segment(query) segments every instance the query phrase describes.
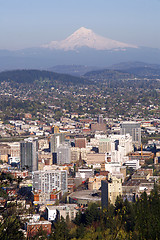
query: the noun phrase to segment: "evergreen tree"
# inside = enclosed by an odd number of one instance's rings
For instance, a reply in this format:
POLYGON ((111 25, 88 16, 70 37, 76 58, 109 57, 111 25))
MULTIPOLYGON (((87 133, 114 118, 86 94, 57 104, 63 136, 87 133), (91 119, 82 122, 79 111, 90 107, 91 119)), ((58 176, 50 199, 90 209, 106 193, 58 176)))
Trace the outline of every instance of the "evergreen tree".
POLYGON ((21 240, 25 239, 24 236, 23 232, 20 229, 21 226, 20 225, 19 217, 11 215, 13 216, 7 216, 9 217, 5 218, 4 222, 0 224, 0 239, 5 240, 21 240))
POLYGON ((56 222, 58 223, 55 223, 54 228, 54 233, 51 235, 50 240, 66 240, 70 239, 69 235, 69 231, 67 227, 67 225, 63 217, 61 217, 61 219, 56 222))

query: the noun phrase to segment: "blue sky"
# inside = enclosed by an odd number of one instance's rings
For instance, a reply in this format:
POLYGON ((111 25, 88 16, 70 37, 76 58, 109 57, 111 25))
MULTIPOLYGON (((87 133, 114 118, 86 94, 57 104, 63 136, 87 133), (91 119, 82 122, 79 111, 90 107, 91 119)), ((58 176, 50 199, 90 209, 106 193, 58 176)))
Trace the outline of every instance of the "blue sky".
POLYGON ((48 43, 53 40, 62 40, 74 32, 74 31, 83 26, 91 29, 97 34, 116 40, 134 44, 141 46, 160 48, 160 0, 26 0, 0 0, 0 49, 20 49, 28 47, 36 47, 48 43))

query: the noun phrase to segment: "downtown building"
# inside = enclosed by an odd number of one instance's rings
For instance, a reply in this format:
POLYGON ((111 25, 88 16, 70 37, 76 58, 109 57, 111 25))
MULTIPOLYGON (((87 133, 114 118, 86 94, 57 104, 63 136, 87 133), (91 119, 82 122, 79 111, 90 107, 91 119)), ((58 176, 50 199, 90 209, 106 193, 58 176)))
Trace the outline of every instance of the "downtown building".
POLYGON ((27 138, 29 139, 24 139, 24 141, 21 141, 20 144, 20 162, 21 168, 22 170, 26 169, 30 172, 38 170, 38 139, 36 138, 27 138))
MULTIPOLYGON (((132 135, 131 137, 130 134, 121 135, 113 134, 105 138, 100 138, 98 141, 99 154, 106 154, 106 158, 105 161, 108 162, 117 162, 121 164, 121 165, 127 161, 128 160, 128 156, 127 155, 133 151, 132 135)), ((97 155, 98 157, 98 154, 97 155)))
POLYGON ((50 140, 50 150, 52 157, 52 162, 53 164, 57 164, 57 151, 60 145, 64 143, 65 141, 65 133, 54 133, 56 134, 52 134, 50 140))
POLYGON ((130 134, 132 137, 133 144, 140 146, 141 144, 141 128, 140 123, 134 122, 128 122, 130 121, 121 123, 120 128, 120 134, 124 135, 126 134, 130 134))
POLYGON ((129 135, 131 134, 128 134, 124 135, 112 135, 110 136, 111 142, 111 162, 117 162, 121 164, 122 166, 127 160, 128 162, 129 158, 127 155, 133 151, 132 136, 129 135))
POLYGON ((102 208, 107 208, 109 203, 114 205, 116 201, 117 197, 117 196, 121 196, 122 194, 122 184, 121 179, 119 179, 114 176, 108 176, 108 180, 102 180, 101 183, 101 200, 102 208))
POLYGON ((57 149, 57 165, 70 164, 71 160, 71 148, 68 143, 64 143, 60 145, 59 146, 57 149))
POLYGON ((52 134, 50 140, 50 152, 53 153, 57 152, 57 148, 58 148, 60 144, 64 143, 65 139, 65 133, 54 133, 56 134, 52 134))
POLYGON ((47 194, 49 194, 54 191, 62 191, 62 195, 63 194, 68 191, 68 186, 67 188, 68 183, 67 179, 67 170, 60 170, 57 168, 58 169, 51 170, 35 171, 32 173, 33 189, 34 192, 41 192, 47 194))

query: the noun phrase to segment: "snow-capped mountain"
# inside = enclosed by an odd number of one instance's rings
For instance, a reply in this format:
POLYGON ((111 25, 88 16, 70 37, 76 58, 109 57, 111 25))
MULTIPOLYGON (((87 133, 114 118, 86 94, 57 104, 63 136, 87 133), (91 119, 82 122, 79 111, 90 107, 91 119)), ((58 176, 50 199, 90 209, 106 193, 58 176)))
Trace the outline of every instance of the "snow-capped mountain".
POLYGON ((5 50, 0 50, 0 70, 19 69, 47 69, 57 65, 80 65, 95 66, 101 68, 122 62, 138 61, 145 62, 151 64, 160 64, 160 49, 137 46, 105 38, 94 33, 92 30, 82 27, 75 32, 64 40, 60 41, 54 41, 46 45, 39 47, 32 48, 26 49, 22 49, 14 51, 5 50))
POLYGON ((86 47, 98 50, 124 50, 127 48, 137 48, 137 46, 117 41, 107 38, 100 36, 95 33, 90 29, 89 29, 82 27, 76 31, 71 35, 65 39, 61 41, 53 41, 48 44, 42 46, 42 47, 51 49, 64 50, 66 51, 71 50, 77 50, 77 49, 82 47, 86 47))

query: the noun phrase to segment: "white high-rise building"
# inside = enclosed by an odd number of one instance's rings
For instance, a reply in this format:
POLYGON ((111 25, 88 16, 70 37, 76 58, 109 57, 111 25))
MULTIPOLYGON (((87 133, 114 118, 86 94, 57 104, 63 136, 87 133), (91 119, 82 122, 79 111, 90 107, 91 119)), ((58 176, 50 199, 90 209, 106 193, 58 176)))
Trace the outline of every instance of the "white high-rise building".
POLYGON ((111 140, 111 162, 117 162, 121 164, 121 165, 127 161, 128 159, 128 158, 127 154, 133 151, 132 138, 129 134, 125 134, 127 135, 112 135, 110 136, 111 140))
POLYGON ((54 190, 58 190, 56 191, 62 190, 63 194, 64 193, 68 191, 67 185, 67 170, 62 170, 57 169, 53 170, 37 171, 35 171, 32 173, 33 189, 34 192, 39 192, 39 191, 43 193, 50 193, 54 190))
POLYGON ((111 149, 111 151, 118 150, 118 147, 120 147, 124 149, 124 154, 127 155, 129 153, 133 151, 133 145, 132 136, 130 134, 120 135, 116 134, 118 135, 110 135, 111 142, 115 144, 112 144, 111 149))

